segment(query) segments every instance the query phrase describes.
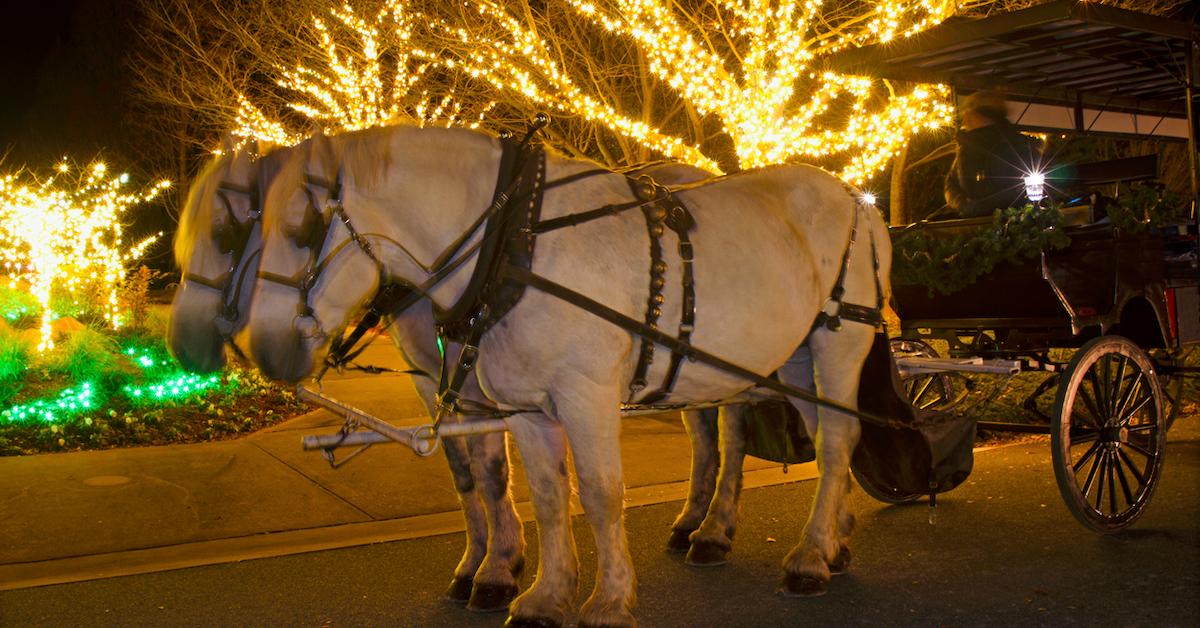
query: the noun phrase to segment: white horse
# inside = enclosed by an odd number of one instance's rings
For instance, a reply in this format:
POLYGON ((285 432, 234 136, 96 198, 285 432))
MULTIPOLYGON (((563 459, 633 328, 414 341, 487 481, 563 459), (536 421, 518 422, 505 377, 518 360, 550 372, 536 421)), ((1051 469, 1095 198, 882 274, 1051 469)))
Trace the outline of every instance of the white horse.
MULTIPOLYGON (((214 371, 225 363, 225 347, 246 324, 262 241, 257 199, 265 198, 266 189, 291 150, 279 149, 260 157, 249 151, 237 150, 227 141, 223 151, 195 178, 175 239, 175 256, 184 274, 172 303, 168 343, 174 355, 189 370, 214 371)), ((448 598, 479 611, 503 610, 517 593, 517 583, 524 560, 523 529, 511 497, 506 446, 503 433, 445 440, 445 451, 466 521, 467 546, 446 592, 448 598)), ((420 303, 392 321, 388 331, 412 367, 436 375, 440 360, 433 336, 433 317, 430 305, 420 303), (425 343, 408 342, 415 337, 428 339, 425 343)), ((436 390, 431 378, 413 378, 421 398, 432 417, 436 390)))
MULTIPOLYGON (((845 302, 871 305, 886 296, 891 251, 883 220, 834 177, 811 166, 780 166, 747 173, 675 193, 693 214, 697 316, 693 345, 762 375, 777 372, 782 380, 850 408, 856 404, 860 368, 875 334, 871 325, 847 324, 838 332, 822 327, 808 333, 841 275, 845 302)), ((513 625, 562 625, 574 601, 578 569, 569 525, 565 446, 571 442, 583 505, 597 542, 597 585, 579 613, 581 626, 634 626, 635 581, 623 524, 623 488, 618 444, 620 409, 637 357, 638 337, 583 310, 531 287, 514 309, 483 337, 477 369, 482 390, 501 407, 524 411, 507 420, 527 467, 541 542, 538 578, 509 608, 513 625)), ((482 236, 467 233, 490 203, 502 149, 494 138, 466 131, 395 127, 346 135, 340 142, 314 141, 304 158, 292 159, 272 184, 264 208, 263 272, 293 276, 309 265, 308 251, 295 245, 311 197, 320 193, 305 181, 340 181, 340 200, 355 231, 370 243, 387 280, 422 285, 435 273, 434 261, 465 233, 470 244, 482 236)), ((381 275, 374 259, 352 244, 348 224, 336 220, 326 236, 321 271, 302 302, 295 288, 273 282, 257 282, 249 330, 251 348, 261 368, 271 377, 295 382, 310 372, 333 331, 341 329, 374 292, 381 275)), ((626 212, 538 236, 532 271, 631 317, 641 318, 649 295, 646 223, 640 212, 626 212)), ((783 593, 801 595, 821 594, 846 545, 854 521, 847 504, 850 458, 860 432, 856 417, 793 399, 816 445, 821 475, 813 508, 798 545, 784 559, 783 593)), ((632 194, 623 175, 589 177, 545 193, 543 219, 630 201, 632 194)), ((701 362, 684 363, 669 404, 743 399, 752 382, 701 362)), ((427 291, 435 306, 454 304, 468 285, 473 258, 427 291)), ((677 264, 667 270, 662 329, 677 326, 682 292, 677 264)), ((551 180, 592 167, 586 163, 550 155, 545 176, 551 180)), ((666 360, 655 361, 649 380, 664 376, 666 360)))

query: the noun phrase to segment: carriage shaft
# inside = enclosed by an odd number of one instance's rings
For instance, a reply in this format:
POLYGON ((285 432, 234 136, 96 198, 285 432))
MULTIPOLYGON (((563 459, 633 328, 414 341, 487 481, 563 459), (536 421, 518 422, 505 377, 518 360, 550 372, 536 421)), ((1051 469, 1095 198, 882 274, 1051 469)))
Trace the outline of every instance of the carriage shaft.
POLYGON ((984 359, 978 358, 959 359, 949 358, 897 358, 896 363, 902 377, 906 377, 920 374, 928 374, 944 372, 965 372, 999 374, 1010 375, 1020 373, 1023 369, 1023 363, 1019 360, 984 359))
MULTIPOLYGON (((305 450, 327 450, 343 447, 360 446, 388 442, 396 442, 406 445, 419 454, 426 455, 432 451, 435 432, 433 424, 427 424, 405 428, 396 427, 365 412, 302 386, 297 386, 296 393, 300 399, 326 409, 342 417, 351 423, 369 431, 354 432, 320 436, 305 436, 301 444, 305 450)), ((466 436, 508 430, 505 419, 473 419, 459 422, 445 421, 436 428, 436 438, 466 436)))

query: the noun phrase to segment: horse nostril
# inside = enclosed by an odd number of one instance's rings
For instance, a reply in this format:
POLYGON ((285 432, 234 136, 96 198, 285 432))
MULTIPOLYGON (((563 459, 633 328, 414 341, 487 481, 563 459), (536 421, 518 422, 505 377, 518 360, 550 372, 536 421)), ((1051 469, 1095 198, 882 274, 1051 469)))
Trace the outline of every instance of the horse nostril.
POLYGON ((215 319, 214 326, 218 333, 224 338, 228 338, 232 336, 235 324, 232 319, 222 316, 215 319))
POLYGON ((318 321, 312 315, 306 315, 295 318, 294 326, 301 337, 307 339, 324 337, 324 333, 318 321))

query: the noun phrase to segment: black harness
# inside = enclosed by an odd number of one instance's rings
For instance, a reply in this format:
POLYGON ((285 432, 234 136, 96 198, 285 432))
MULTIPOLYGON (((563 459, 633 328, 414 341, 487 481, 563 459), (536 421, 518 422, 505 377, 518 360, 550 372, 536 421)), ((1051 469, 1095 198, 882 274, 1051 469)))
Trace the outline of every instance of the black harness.
MULTIPOLYGON (((842 319, 869 325, 879 329, 884 326, 883 311, 884 302, 883 291, 879 278, 880 265, 873 232, 869 234, 874 272, 873 274, 876 291, 876 304, 873 308, 856 304, 847 303, 842 300, 845 292, 844 282, 848 269, 851 250, 856 242, 859 212, 866 208, 857 203, 853 215, 850 236, 842 258, 839 274, 825 306, 834 305, 828 313, 824 307, 818 314, 813 325, 813 330, 823 326, 833 332, 842 329, 842 319)), ((847 190, 853 195, 853 190, 847 190)))
MULTIPOLYGON (((641 346, 630 389, 630 407, 652 408, 671 393, 684 358, 719 368, 774 391, 831 408, 877 424, 900 425, 895 420, 861 412, 753 372, 694 347, 689 341, 696 325, 693 250, 689 234, 697 226, 688 209, 667 189, 645 176, 635 178, 626 174, 636 199, 546 220, 540 220, 541 197, 547 189, 613 171, 604 169, 587 170, 550 182, 545 182, 545 155, 540 146, 534 147, 502 140, 504 148, 492 204, 469 229, 440 256, 434 272, 421 286, 402 286, 389 282, 384 265, 352 225, 340 200, 340 186, 330 185, 330 204, 352 236, 319 263, 320 248, 313 251, 308 267, 292 278, 259 274, 261 278, 292 286, 302 292, 301 314, 312 315, 306 297, 316 277, 344 246, 352 242, 372 259, 380 274, 380 286, 363 320, 352 334, 336 341, 324 368, 336 367, 362 352, 353 345, 386 314, 397 314, 420 299, 477 251, 479 255, 465 294, 453 306, 437 312, 439 347, 442 357, 435 428, 447 413, 474 415, 507 416, 520 411, 503 411, 488 403, 462 399, 460 391, 469 373, 475 368, 483 334, 517 304, 527 285, 577 306, 640 337, 641 346), (636 208, 643 209, 650 241, 650 294, 644 319, 639 321, 530 271, 537 235, 611 216, 636 208), (683 288, 682 312, 676 337, 659 330, 666 266, 661 239, 667 227, 677 236, 683 288), (661 386, 638 399, 636 395, 644 389, 656 343, 671 350, 671 361, 661 386), (453 371, 444 347, 449 341, 462 345, 453 371), (485 233, 474 246, 463 247, 481 225, 485 233)), ((873 308, 843 302, 844 282, 857 233, 857 206, 838 278, 827 303, 835 306, 831 313, 822 312, 815 323, 836 331, 844 320, 881 327, 883 295, 876 272, 877 305, 873 308)), ((872 234, 871 243, 876 271, 879 265, 872 234)))

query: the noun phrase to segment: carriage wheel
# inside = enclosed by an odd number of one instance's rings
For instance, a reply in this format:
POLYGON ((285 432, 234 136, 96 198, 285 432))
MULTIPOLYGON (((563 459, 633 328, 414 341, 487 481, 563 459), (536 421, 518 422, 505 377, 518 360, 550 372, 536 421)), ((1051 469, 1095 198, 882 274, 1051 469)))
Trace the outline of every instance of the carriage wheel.
POLYGON ((1130 340, 1119 336, 1104 336, 1088 342, 1076 352, 1063 374, 1057 394, 1051 430, 1053 463, 1059 489, 1071 513, 1088 528, 1103 533, 1116 532, 1128 526, 1142 513, 1154 490, 1162 465, 1165 445, 1166 427, 1161 390, 1152 363, 1146 353, 1130 340))
MULTIPOLYGON (((902 380, 909 401, 915 408, 939 411, 948 410, 960 403, 966 396, 965 378, 960 375, 952 373, 937 373, 935 374, 920 374, 907 377, 902 380), (960 387, 955 385, 956 380, 964 384, 960 387)), ((892 339, 890 343, 894 358, 918 357, 923 358, 936 358, 940 357, 935 349, 921 340, 892 339)))

